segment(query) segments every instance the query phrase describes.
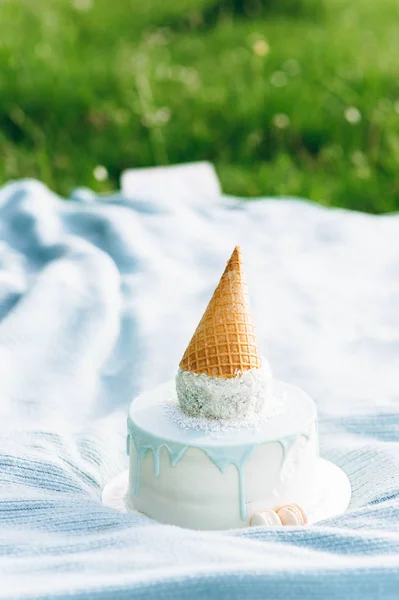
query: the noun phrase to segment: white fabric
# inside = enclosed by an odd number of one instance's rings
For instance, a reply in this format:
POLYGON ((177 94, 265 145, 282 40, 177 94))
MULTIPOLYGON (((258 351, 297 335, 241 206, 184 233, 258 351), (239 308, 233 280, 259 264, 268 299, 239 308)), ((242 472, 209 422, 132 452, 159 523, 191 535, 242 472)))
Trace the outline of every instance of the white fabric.
POLYGON ((372 599, 397 597, 399 550, 399 216, 374 216, 324 208, 298 200, 237 200, 203 192, 196 176, 191 194, 173 194, 174 185, 156 187, 150 170, 134 194, 97 198, 87 190, 78 190, 70 201, 60 199, 37 181, 9 183, 0 192, 0 597, 45 598, 73 597, 86 598, 235 598, 372 599), (199 533, 150 523, 133 515, 124 515, 100 505, 101 486, 128 465, 125 453, 126 411, 132 396, 173 376, 179 360, 234 246, 241 243, 260 345, 276 377, 297 384, 310 393, 319 405, 321 453, 341 466, 350 477, 354 495, 346 515, 306 529, 243 530, 239 533, 199 533))

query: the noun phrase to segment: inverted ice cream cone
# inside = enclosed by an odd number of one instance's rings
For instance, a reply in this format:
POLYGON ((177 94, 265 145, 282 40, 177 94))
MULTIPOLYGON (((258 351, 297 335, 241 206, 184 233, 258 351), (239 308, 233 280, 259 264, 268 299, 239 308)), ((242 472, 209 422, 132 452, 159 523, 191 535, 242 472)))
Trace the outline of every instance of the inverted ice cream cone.
POLYGON ((219 283, 189 344, 180 363, 176 379, 176 388, 181 410, 191 416, 225 420, 248 420, 261 413, 270 394, 272 377, 268 363, 262 360, 256 337, 251 313, 240 248, 236 246, 219 283))
POLYGON ((181 369, 199 374, 206 374, 213 377, 230 378, 236 377, 251 369, 261 368, 262 362, 252 318, 240 247, 236 246, 217 287, 193 336, 186 350, 180 363, 181 369))

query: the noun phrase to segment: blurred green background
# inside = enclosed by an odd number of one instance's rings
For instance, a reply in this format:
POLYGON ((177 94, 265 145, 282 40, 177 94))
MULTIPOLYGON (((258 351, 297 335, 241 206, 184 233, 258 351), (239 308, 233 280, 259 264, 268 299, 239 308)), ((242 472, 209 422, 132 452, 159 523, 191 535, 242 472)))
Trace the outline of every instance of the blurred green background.
POLYGON ((302 196, 324 204, 375 212, 398 210, 399 204, 399 0, 0 0, 0 181, 27 176, 38 177, 63 195, 83 184, 103 193, 118 187, 120 172, 127 168, 207 159, 214 161, 225 192, 243 196, 278 195, 302 196))

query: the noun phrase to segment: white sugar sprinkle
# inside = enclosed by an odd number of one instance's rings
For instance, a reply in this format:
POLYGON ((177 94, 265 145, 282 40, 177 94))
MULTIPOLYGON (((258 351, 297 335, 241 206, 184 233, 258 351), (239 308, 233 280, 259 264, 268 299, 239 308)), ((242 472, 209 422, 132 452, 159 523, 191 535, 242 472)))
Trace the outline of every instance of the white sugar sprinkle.
POLYGON ((274 393, 268 400, 261 413, 251 415, 244 419, 215 419, 188 415, 181 410, 177 397, 176 392, 172 392, 169 397, 163 404, 165 415, 174 422, 181 428, 187 430, 191 429, 211 433, 220 433, 230 431, 239 430, 244 428, 251 429, 259 429, 266 422, 285 413, 286 408, 285 395, 274 393))

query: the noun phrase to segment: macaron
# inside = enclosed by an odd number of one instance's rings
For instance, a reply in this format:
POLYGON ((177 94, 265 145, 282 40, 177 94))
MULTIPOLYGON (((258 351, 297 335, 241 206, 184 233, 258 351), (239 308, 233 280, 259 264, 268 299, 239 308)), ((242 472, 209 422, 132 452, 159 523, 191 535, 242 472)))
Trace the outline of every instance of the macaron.
POLYGON ((293 503, 284 506, 278 509, 277 512, 282 524, 286 526, 299 526, 306 525, 308 521, 307 516, 305 512, 298 504, 293 503))
POLYGON ((251 518, 250 523, 251 526, 255 526, 274 527, 282 524, 280 518, 275 511, 271 510, 264 510, 266 511, 258 512, 254 513, 251 518))

